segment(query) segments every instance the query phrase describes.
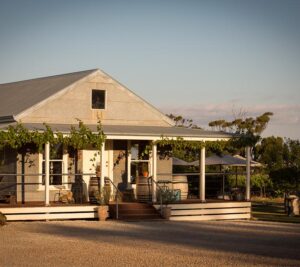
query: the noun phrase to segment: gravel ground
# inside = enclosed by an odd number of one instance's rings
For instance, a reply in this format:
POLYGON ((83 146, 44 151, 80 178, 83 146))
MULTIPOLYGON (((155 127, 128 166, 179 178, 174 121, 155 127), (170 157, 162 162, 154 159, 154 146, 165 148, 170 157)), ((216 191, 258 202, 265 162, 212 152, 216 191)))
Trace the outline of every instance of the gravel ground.
POLYGON ((109 221, 105 222, 89 221, 53 221, 49 222, 20 222, 12 223, 0 228, 0 266, 135 266, 255 266, 300 266, 300 225, 251 221, 229 222, 222 221, 216 222, 168 222, 164 221, 140 222, 121 222, 109 221))

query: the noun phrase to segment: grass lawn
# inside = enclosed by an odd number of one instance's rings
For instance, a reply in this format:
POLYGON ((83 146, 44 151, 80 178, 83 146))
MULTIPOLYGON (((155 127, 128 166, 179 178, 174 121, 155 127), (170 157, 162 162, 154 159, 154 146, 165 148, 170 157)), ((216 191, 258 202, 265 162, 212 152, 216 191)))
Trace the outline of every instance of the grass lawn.
POLYGON ((268 221, 277 222, 296 223, 300 223, 300 216, 289 216, 285 213, 284 208, 283 199, 253 199, 252 204, 252 216, 254 220, 268 221))

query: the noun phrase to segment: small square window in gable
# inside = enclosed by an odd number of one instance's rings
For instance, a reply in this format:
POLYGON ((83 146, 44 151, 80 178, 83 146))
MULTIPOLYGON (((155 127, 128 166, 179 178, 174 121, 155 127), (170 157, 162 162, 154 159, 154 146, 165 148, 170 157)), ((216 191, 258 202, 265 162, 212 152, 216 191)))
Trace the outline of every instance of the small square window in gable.
POLYGON ((105 109, 105 100, 106 94, 105 90, 94 90, 93 88, 92 93, 92 109, 105 109))

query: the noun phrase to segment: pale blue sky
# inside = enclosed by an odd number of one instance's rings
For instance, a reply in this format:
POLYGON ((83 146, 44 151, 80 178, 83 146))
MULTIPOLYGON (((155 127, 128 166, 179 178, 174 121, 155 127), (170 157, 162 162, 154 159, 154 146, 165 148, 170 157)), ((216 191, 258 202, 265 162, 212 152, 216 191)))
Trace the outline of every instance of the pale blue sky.
POLYGON ((0 0, 0 83, 94 68, 101 68, 147 100, 165 112, 173 112, 192 118, 198 123, 207 127, 207 121, 223 118, 229 119, 240 110, 246 111, 248 115, 255 115, 268 111, 273 111, 275 115, 266 133, 296 138, 300 138, 300 1, 254 0, 186 1, 142 1, 121 1, 31 0, 22 1, 0 0))

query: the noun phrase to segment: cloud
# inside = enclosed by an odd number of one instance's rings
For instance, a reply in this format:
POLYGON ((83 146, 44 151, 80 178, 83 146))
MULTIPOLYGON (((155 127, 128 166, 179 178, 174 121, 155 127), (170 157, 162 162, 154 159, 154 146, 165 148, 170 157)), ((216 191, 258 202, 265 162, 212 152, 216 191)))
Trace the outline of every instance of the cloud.
POLYGON ((192 119, 196 124, 200 125, 206 129, 208 129, 208 122, 219 119, 232 120, 236 117, 240 117, 244 116, 249 117, 255 117, 269 111, 275 113, 271 120, 265 133, 263 134, 276 135, 300 139, 300 105, 296 104, 292 105, 286 104, 273 104, 241 105, 239 106, 235 104, 238 101, 233 100, 217 104, 213 103, 206 103, 189 106, 185 105, 178 106, 178 105, 163 106, 161 109, 165 114, 171 113, 184 116, 186 118, 192 119))

